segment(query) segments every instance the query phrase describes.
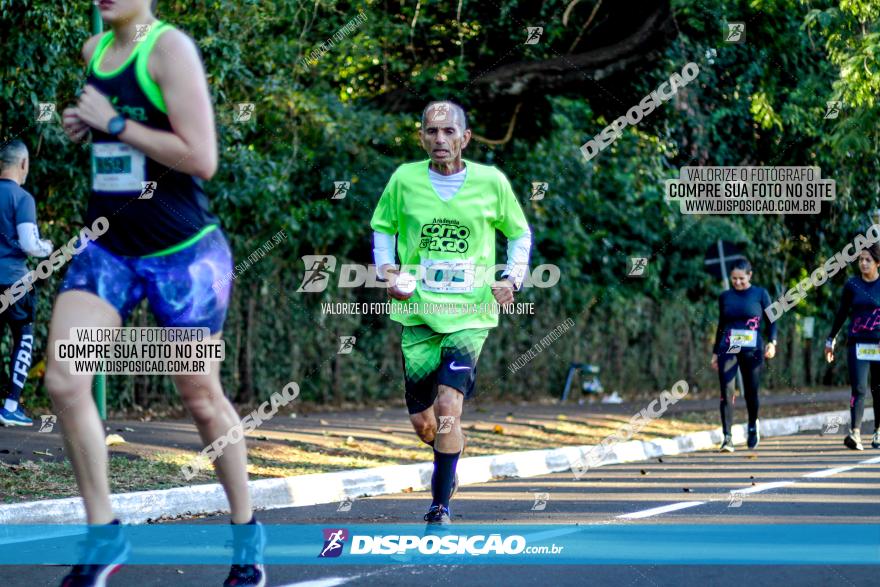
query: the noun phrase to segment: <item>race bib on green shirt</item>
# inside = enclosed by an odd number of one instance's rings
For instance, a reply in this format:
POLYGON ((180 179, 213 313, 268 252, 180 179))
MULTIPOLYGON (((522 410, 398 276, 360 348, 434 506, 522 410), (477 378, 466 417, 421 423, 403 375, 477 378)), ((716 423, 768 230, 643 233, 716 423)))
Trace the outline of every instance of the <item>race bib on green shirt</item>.
POLYGON ((123 143, 115 142, 111 143, 93 143, 92 148, 92 168, 93 174, 92 189, 97 192, 122 193, 141 192, 146 176, 146 157, 143 153, 131 146, 123 143))
POLYGON ((422 290, 437 293, 470 293, 474 290, 475 266, 471 260, 441 260, 423 259, 421 263, 424 271, 421 288, 422 290))

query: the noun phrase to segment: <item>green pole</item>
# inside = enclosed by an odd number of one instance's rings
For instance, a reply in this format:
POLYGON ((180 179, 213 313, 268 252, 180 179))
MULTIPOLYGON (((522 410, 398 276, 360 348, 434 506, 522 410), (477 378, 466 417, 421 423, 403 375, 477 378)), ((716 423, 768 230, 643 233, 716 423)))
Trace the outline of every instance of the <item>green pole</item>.
MULTIPOLYGON (((100 418, 105 421, 107 416, 106 407, 106 375, 103 373, 96 373, 93 382, 93 394, 100 418)), ((101 33, 103 29, 103 21, 98 6, 93 4, 91 12, 91 31, 92 35, 101 33)))
POLYGON ((91 14, 91 31, 93 35, 101 33, 103 30, 103 23, 100 11, 97 5, 93 4, 91 14))

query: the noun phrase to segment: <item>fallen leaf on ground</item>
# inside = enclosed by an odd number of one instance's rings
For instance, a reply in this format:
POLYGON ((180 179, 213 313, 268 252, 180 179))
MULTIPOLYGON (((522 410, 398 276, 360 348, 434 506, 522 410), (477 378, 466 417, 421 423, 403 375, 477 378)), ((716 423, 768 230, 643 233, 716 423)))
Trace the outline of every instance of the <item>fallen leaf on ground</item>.
POLYGON ((106 446, 111 446, 119 444, 124 444, 126 442, 123 437, 117 434, 109 434, 105 440, 106 446))
POLYGON ((503 435, 504 433, 504 428, 500 425, 496 424, 493 428, 493 433, 503 435))

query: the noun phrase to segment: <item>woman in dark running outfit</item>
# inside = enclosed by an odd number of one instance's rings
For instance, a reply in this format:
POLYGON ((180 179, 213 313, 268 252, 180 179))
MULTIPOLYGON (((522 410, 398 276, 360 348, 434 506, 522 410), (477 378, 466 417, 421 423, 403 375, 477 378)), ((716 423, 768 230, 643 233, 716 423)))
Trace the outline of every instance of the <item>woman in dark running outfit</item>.
POLYGON ((863 450, 860 433, 868 384, 868 376, 870 371, 875 426, 872 442, 872 448, 880 448, 880 375, 880 306, 880 281, 878 271, 880 264, 880 244, 874 244, 860 253, 858 262, 860 276, 850 278, 844 286, 839 307, 826 343, 825 352, 826 359, 830 364, 834 359, 834 339, 847 317, 851 318, 847 336, 847 362, 852 391, 850 405, 851 421, 849 434, 844 438, 844 445, 855 450, 863 450))
MULTIPOLYGON (((102 224, 106 231, 82 249, 70 262, 53 309, 48 348, 46 383, 61 425, 91 528, 84 559, 108 561, 104 564, 77 564, 62 583, 63 587, 102 586, 127 558, 128 547, 110 506, 104 429, 90 394, 92 375, 71 374, 67 363, 56 360, 55 341, 68 339, 76 327, 119 327, 145 297, 160 327, 207 328, 215 340, 221 338, 231 290, 225 277, 233 268, 231 252, 216 217, 211 213, 202 183, 216 173, 218 155, 214 116, 207 80, 197 47, 187 35, 154 17, 150 0, 100 0, 96 2, 110 31, 90 38, 82 49, 88 67, 86 84, 76 104, 63 112, 65 134, 75 143, 91 137, 91 188, 85 225, 102 224)), ((262 548, 262 530, 254 519, 248 486, 245 442, 230 442, 213 463, 232 511, 235 562, 225 585, 265 585, 264 571, 252 553, 262 548)), ((206 446, 240 424, 238 413, 223 393, 217 364, 205 374, 171 376, 206 446)))
POLYGON ((719 297, 719 318, 712 358, 712 368, 719 371, 721 393, 720 410, 724 439, 719 450, 727 452, 734 452, 731 429, 732 425, 735 379, 737 368, 741 370, 748 415, 748 447, 752 449, 757 447, 760 439, 758 418, 760 374, 764 358, 771 359, 775 356, 777 326, 773 323, 769 323, 766 346, 759 332, 765 309, 771 304, 769 293, 761 287, 751 285, 752 267, 747 260, 738 260, 733 265, 730 274, 731 289, 723 292, 719 297))

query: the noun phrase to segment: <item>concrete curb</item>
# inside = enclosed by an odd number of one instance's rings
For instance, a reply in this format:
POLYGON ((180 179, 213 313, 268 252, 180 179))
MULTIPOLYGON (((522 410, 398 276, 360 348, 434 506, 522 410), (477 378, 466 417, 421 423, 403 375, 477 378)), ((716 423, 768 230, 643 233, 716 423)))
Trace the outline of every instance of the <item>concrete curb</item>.
MULTIPOLYGON (((376 468, 251 481, 250 485, 255 509, 268 509, 317 505, 370 496, 425 490, 430 487, 432 462, 412 465, 394 465, 376 468)), ((205 484, 167 489, 111 495, 114 510, 123 523, 134 524, 165 518, 228 512, 228 503, 220 484, 205 484)), ((481 483, 500 477, 531 477, 567 471, 577 464, 587 462, 587 455, 594 446, 576 446, 463 458, 459 463, 458 472, 461 485, 481 483)), ((662 456, 682 454, 717 447, 723 439, 720 428, 654 441, 628 441, 613 445, 600 465, 634 462, 662 456)), ((82 524, 86 519, 81 497, 0 505, 0 524, 82 524)), ((847 429, 849 411, 839 411, 760 421, 761 437, 787 436, 810 430, 820 430, 837 423, 838 428, 829 432, 841 434, 847 429)), ((745 427, 738 425, 732 429, 735 444, 745 443, 745 427)), ((865 413, 865 421, 873 421, 873 414, 865 413)))

